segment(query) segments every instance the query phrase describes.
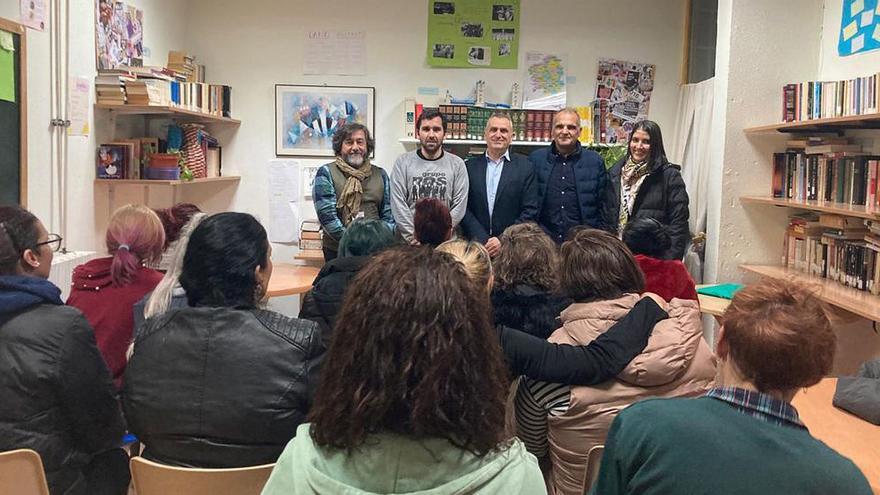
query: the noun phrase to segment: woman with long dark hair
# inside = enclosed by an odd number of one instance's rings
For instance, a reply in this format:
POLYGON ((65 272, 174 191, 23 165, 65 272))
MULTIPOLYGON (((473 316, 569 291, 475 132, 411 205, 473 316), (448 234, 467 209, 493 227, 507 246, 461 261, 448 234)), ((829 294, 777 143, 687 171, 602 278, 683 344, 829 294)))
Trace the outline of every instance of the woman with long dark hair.
POLYGON ((672 241, 671 246, 663 255, 664 259, 682 259, 690 240, 689 225, 689 200, 679 165, 671 164, 667 158, 659 125, 648 119, 635 124, 628 143, 627 153, 608 172, 608 182, 603 210, 604 221, 608 230, 620 236, 630 220, 638 218, 653 218, 668 226, 670 236, 672 241))
POLYGON ((525 452, 520 442, 505 432, 505 404, 508 380, 502 353, 491 324, 487 287, 470 280, 463 266, 448 254, 424 248, 395 248, 377 255, 350 285, 337 326, 308 424, 302 425, 280 458, 263 492, 268 495, 294 493, 404 493, 469 494, 473 493, 524 494, 545 493, 544 483, 535 458, 525 452))
POLYGON ((222 213, 205 218, 190 235, 179 280, 190 306, 172 310, 147 320, 136 338, 126 374, 123 405, 130 428, 146 446, 144 456, 160 462, 184 466, 216 468, 249 466, 274 462, 309 410, 323 351, 316 322, 296 319, 259 308, 264 300, 272 271, 271 250, 265 229, 251 215, 240 213, 222 213))
MULTIPOLYGON (((54 252, 61 247, 62 237, 50 233, 33 214, 17 206, 0 206, 0 450, 32 449, 39 452, 51 494, 59 495, 123 494, 127 490, 129 478, 127 456, 121 448, 124 425, 107 368, 96 346, 94 332, 80 311, 62 304, 60 289, 48 280, 54 252)), ((3 491, 13 493, 14 487, 4 486, 3 491)))

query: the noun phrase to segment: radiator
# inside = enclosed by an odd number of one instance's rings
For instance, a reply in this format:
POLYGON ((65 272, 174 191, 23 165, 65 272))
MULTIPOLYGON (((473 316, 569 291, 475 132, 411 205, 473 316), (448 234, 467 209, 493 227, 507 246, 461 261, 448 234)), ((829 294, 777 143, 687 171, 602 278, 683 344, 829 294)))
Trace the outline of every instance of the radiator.
POLYGON ((61 297, 62 301, 66 301, 69 295, 72 281, 72 274, 75 267, 97 257, 97 253, 89 251, 70 251, 65 253, 55 253, 53 260, 49 278, 50 281, 60 288, 62 292, 61 297))

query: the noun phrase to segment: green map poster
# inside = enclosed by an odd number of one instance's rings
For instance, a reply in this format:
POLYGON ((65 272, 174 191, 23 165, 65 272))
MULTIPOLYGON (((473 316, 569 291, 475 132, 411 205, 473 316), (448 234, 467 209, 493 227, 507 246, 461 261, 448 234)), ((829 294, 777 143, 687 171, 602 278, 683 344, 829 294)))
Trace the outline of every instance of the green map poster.
POLYGON ((518 56, 519 22, 521 13, 519 0, 447 0, 443 1, 429 0, 427 61, 430 66, 441 67, 517 69, 518 56))

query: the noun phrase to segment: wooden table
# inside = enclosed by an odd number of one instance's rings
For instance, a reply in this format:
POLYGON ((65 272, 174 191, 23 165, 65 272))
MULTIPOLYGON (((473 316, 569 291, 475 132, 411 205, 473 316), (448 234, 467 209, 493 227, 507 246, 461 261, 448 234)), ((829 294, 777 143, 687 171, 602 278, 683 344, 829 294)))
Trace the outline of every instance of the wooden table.
POLYGON ((319 267, 278 263, 274 265, 267 292, 269 297, 275 297, 302 294, 311 289, 313 282, 319 271, 319 267))
MULTIPOLYGON (((717 318, 721 316, 727 308, 731 301, 728 299, 701 294, 698 293, 698 300, 700 305, 700 309, 702 313, 713 315, 717 318)), ((712 286, 718 284, 703 284, 701 285, 696 285, 697 289, 712 286)))
POLYGON ((847 412, 832 406, 832 400, 837 382, 837 378, 826 378, 816 385, 798 392, 792 403, 812 435, 851 460, 859 467, 869 482, 875 494, 880 494, 880 428, 847 412))

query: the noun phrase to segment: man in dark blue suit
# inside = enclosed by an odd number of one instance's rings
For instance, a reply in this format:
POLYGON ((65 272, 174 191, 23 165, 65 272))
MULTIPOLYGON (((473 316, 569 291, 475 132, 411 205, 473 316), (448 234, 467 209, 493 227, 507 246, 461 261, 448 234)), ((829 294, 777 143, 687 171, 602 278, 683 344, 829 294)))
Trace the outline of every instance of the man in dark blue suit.
POLYGON ((580 118, 574 109, 566 108, 554 114, 552 132, 553 141, 550 146, 533 152, 529 158, 534 167, 537 185, 539 210, 537 223, 558 243, 562 243, 573 226, 586 225, 595 228, 604 228, 601 211, 607 179, 606 169, 602 157, 597 153, 582 147, 578 140, 580 133, 580 118))
POLYGON ((536 220, 538 206, 535 176, 532 165, 525 156, 508 152, 512 137, 512 123, 508 114, 496 111, 488 120, 484 136, 487 144, 486 154, 469 159, 466 163, 469 180, 469 187, 467 209, 461 225, 466 236, 485 245, 491 256, 495 256, 501 247, 498 237, 508 226, 518 223, 536 220))

